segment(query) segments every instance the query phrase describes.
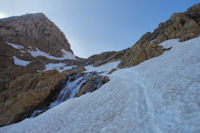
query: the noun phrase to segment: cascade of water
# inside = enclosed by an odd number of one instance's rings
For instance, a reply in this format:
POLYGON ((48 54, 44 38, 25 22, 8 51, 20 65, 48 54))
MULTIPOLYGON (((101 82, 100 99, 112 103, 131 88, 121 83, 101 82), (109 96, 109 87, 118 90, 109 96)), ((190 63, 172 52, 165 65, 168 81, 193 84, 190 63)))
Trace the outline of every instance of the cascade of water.
POLYGON ((102 82, 104 78, 103 76, 99 76, 99 73, 95 72, 92 72, 88 73, 78 73, 71 76, 68 76, 68 79, 65 84, 63 88, 59 93, 56 99, 56 100, 51 103, 50 104, 46 109, 35 110, 31 115, 30 117, 34 117, 43 112, 58 105, 63 102, 76 96, 76 93, 77 95, 79 91, 83 84, 87 82, 86 81, 93 76, 95 76, 100 77, 95 79, 97 83, 96 86, 97 89, 100 88, 103 83, 102 82))
POLYGON ((90 75, 91 74, 87 74, 89 73, 83 75, 82 77, 79 72, 78 74, 71 76, 69 76, 69 78, 65 86, 60 92, 56 100, 57 101, 52 102, 48 108, 51 108, 61 103, 66 100, 74 97, 78 92, 84 82, 86 82, 86 81, 90 75))

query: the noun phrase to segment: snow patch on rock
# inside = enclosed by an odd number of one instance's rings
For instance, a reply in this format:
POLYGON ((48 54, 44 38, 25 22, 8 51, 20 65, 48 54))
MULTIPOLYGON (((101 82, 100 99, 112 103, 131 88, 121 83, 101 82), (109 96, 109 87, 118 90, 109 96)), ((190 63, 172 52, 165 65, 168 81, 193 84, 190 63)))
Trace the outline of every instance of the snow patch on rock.
POLYGON ((26 66, 32 61, 27 61, 20 59, 15 56, 13 56, 14 62, 14 64, 22 66, 26 66))
POLYGON ((63 55, 64 53, 63 57, 56 57, 42 51, 37 48, 35 49, 37 50, 28 50, 29 53, 34 57, 43 56, 49 59, 58 60, 67 60, 65 59, 75 60, 76 59, 75 55, 71 54, 73 53, 68 52, 63 49, 62 48, 63 55))
POLYGON ((18 45, 7 42, 8 45, 16 49, 22 49, 25 48, 21 45, 18 45))
POLYGON ((46 71, 54 69, 58 70, 60 72, 71 69, 76 66, 66 66, 66 64, 64 63, 50 63, 45 65, 45 70, 43 71, 46 71))

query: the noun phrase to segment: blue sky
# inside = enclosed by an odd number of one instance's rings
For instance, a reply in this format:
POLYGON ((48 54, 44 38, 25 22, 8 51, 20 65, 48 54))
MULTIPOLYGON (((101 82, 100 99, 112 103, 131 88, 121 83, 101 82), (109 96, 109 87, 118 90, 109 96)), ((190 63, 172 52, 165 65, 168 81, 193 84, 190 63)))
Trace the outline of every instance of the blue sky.
POLYGON ((42 12, 60 28, 64 33, 69 41, 71 45, 72 49, 76 55, 85 58, 94 54, 100 53, 106 51, 111 51, 113 50, 118 51, 130 47, 145 33, 150 31, 151 32, 157 27, 160 22, 163 22, 170 18, 171 15, 176 12, 182 12, 198 2, 197 0, 1 0, 0 7, 0 17, 5 17, 18 15, 22 15, 28 13, 33 13, 42 12))

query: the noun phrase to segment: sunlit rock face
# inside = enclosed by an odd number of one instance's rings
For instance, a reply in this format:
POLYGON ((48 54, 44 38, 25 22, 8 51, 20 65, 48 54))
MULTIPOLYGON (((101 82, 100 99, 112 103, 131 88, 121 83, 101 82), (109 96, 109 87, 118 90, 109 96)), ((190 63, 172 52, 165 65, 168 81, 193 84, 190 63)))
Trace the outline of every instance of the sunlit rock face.
POLYGON ((65 73, 59 73, 58 71, 54 70, 50 70, 50 71, 38 73, 36 74, 25 74, 19 77, 15 80, 10 83, 9 88, 4 91, 0 94, 0 113, 1 111, 0 118, 0 126, 1 126, 17 122, 27 117, 33 109, 36 106, 43 102, 48 98, 50 94, 59 90, 60 87, 61 89, 65 79, 65 73))

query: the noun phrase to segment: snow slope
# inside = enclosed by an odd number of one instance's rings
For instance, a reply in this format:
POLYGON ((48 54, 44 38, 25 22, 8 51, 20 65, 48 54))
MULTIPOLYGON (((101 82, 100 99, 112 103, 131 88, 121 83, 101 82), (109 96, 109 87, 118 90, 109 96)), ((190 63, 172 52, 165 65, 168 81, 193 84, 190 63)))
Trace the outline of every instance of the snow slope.
MULTIPOLYGON (((74 98, 63 103, 35 118, 27 119, 19 123, 0 128, 0 133, 36 133, 40 132, 45 133, 199 133, 200 131, 200 60, 200 37, 188 41, 174 44, 171 50, 158 57, 153 58, 131 68, 121 69, 116 71, 110 75, 110 81, 95 92, 84 95, 78 98, 74 98)), ((166 41, 165 44, 160 44, 167 46, 166 41)), ((172 43, 168 43, 169 46, 172 43)))

